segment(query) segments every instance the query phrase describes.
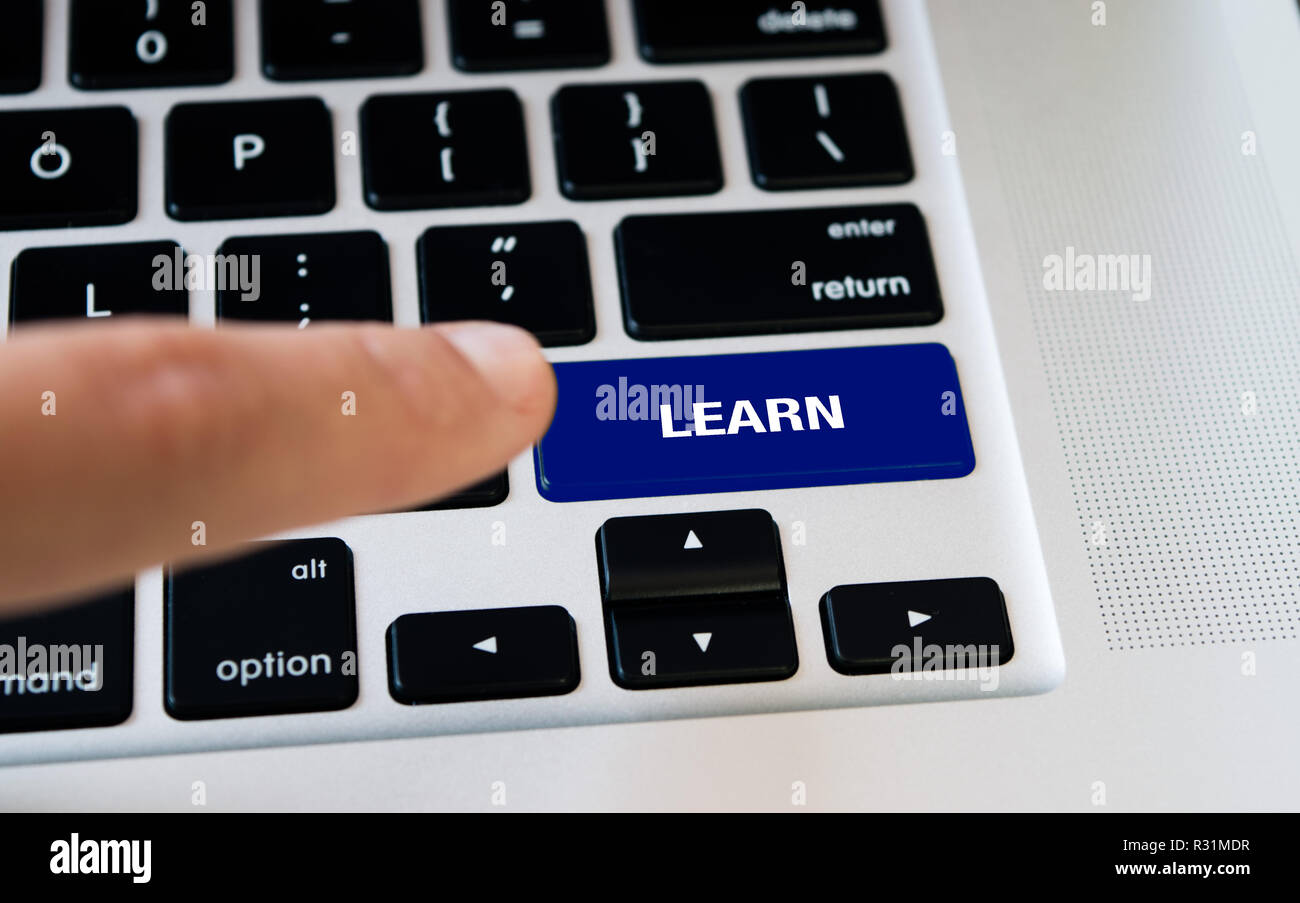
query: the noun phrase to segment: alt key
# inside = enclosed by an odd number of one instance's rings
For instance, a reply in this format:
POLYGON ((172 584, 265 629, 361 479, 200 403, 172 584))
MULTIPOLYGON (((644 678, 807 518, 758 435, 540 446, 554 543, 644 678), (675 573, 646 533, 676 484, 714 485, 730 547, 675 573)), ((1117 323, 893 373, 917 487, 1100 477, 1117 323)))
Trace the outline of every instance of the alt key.
POLYGON ((165 609, 165 702, 168 713, 182 720, 344 709, 356 700, 358 692, 353 564, 350 548, 337 538, 251 543, 252 554, 206 567, 168 573, 165 609))

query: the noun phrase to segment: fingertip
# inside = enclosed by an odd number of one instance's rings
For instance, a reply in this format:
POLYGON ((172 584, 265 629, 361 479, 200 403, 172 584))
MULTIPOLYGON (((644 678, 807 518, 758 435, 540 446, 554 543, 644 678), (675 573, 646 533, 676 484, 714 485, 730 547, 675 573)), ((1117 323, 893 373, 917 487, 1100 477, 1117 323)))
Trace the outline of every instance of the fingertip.
POLYGON ((434 328, 471 364, 494 394, 506 405, 524 416, 549 419, 553 412, 556 398, 556 386, 554 372, 535 337, 527 331, 513 325, 482 321, 439 325, 434 328))

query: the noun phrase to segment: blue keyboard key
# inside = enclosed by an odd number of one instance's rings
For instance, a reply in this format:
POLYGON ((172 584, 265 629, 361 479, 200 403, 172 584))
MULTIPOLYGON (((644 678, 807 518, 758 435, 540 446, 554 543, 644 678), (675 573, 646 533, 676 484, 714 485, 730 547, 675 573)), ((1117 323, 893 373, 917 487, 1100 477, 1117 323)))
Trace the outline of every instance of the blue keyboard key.
POLYGON ((545 499, 561 502, 965 477, 976 465, 955 365, 947 349, 939 343, 729 355, 635 359, 555 364, 560 399, 553 423, 534 451, 538 490, 545 499))

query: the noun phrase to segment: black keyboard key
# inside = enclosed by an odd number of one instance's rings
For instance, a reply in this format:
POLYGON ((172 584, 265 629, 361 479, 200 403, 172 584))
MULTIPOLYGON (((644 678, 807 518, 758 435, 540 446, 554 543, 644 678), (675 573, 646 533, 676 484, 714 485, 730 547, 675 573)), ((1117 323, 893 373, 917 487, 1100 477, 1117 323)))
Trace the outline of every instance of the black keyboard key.
POLYGON ((366 203, 376 210, 406 210, 524 203, 532 192, 524 122, 520 102, 512 90, 498 90, 372 96, 362 107, 360 115, 363 151, 362 169, 366 203))
POLYGON ((744 85, 740 95, 747 136, 751 171, 756 185, 769 190, 808 189, 905 183, 913 178, 913 166, 897 89, 888 74, 874 74, 797 78, 768 78, 752 80, 744 85))
POLYGON ((931 670, 988 668, 1010 661, 1014 651, 1004 598, 996 582, 988 578, 949 579, 836 586, 822 597, 820 608, 829 663, 835 670, 848 675, 921 672, 931 670))
POLYGON ((797 670, 798 660, 788 606, 762 605, 738 606, 703 602, 682 608, 632 609, 607 615, 607 644, 612 680, 624 689, 643 689, 781 680, 791 677, 797 670))
POLYGON ((185 256, 179 245, 166 241, 123 244, 40 248, 23 250, 15 259, 11 270, 10 322, 14 324, 53 319, 83 319, 106 322, 130 315, 188 316, 185 256))
POLYGON ((579 684, 580 674, 575 624, 567 611, 558 605, 410 614, 398 618, 387 630, 390 693, 395 700, 404 704, 439 703, 560 695, 571 692, 579 684))
POLYGON ((697 81, 564 86, 552 98, 551 110, 558 172, 562 192, 573 200, 712 194, 722 189, 723 177, 712 105, 707 88, 697 81))
POLYGON ((43 20, 43 0, 7 0, 4 13, 5 27, 0 30, 0 94, 15 94, 33 91, 39 86, 42 74, 43 20))
POLYGON ((660 339, 932 324, 942 318, 943 309, 924 219, 914 205, 875 206, 627 217, 615 232, 627 332, 637 339, 660 339))
POLYGON ((53 611, 0 621, 0 733, 114 725, 126 720, 133 708, 134 590, 130 588, 53 611))
POLYGON ((413 75, 423 69, 424 61, 419 0, 262 0, 260 7, 262 30, 262 67, 267 78, 284 81, 413 75))
POLYGON ((498 474, 451 495, 412 510, 421 511, 439 511, 491 507, 499 504, 507 498, 509 493, 508 473, 504 470, 498 474))
POLYGON ((785 679, 797 671, 798 663, 778 535, 768 512, 755 510, 618 518, 605 521, 596 540, 611 678, 626 690, 785 679))
POLYGON ((292 322, 302 328, 321 321, 393 321, 388 252, 384 240, 373 231, 335 233, 241 237, 228 239, 218 251, 215 271, 223 276, 215 290, 217 319, 292 322))
POLYGON ((448 19, 454 65, 464 71, 479 72, 603 66, 610 58, 604 0, 505 0, 504 4, 479 0, 448 0, 448 19))
POLYGON ((68 76, 73 86, 86 90, 214 84, 228 82, 233 76, 233 33, 231 0, 207 0, 201 12, 188 0, 72 0, 70 14, 68 76))
POLYGON ((321 214, 332 209, 335 202, 334 157, 331 117, 323 102, 314 97, 278 100, 180 104, 174 107, 166 119, 166 201, 168 213, 179 221, 321 214))
POLYGON ((633 0, 639 46, 642 56, 651 63, 669 63, 875 53, 885 49, 885 34, 878 0, 841 0, 830 7, 814 4, 774 3, 770 0, 729 0, 725 3, 701 3, 696 0, 633 0))
POLYGON ((412 508, 378 513, 383 514, 446 511, 492 507, 498 505, 508 497, 509 491, 508 473, 504 470, 489 478, 433 501, 412 508))
POLYGON ((354 583, 351 549, 339 539, 329 538, 251 543, 252 552, 241 558, 183 571, 167 570, 165 613, 165 705, 169 715, 184 720, 331 710, 349 707, 358 696, 354 583))
POLYGON ((42 110, 0 113, 0 220, 0 228, 6 230, 119 224, 131 221, 137 213, 137 127, 135 117, 123 106, 42 110))
POLYGON ((784 588, 784 575, 778 539, 771 516, 761 508, 707 513, 616 518, 606 521, 597 535, 602 597, 610 606, 705 597, 780 595, 784 588))
POLYGON ((431 228, 424 233, 418 243, 422 313, 424 323, 478 319, 512 323, 532 332, 544 346, 575 345, 590 341, 595 333, 592 292, 585 235, 575 222, 568 221, 431 228))

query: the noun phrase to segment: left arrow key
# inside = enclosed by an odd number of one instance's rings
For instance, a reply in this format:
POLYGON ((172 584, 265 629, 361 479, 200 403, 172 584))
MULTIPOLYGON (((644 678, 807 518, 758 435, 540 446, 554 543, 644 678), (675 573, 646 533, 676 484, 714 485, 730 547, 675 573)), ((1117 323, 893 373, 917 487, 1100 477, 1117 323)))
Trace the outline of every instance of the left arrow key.
POLYGON ((396 701, 408 704, 454 702, 567 694, 577 687, 580 677, 575 625, 567 610, 557 605, 405 614, 390 625, 387 634, 390 694, 396 701))

